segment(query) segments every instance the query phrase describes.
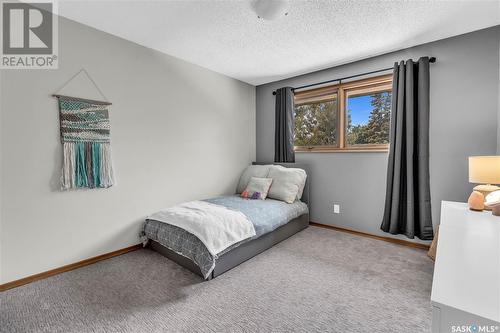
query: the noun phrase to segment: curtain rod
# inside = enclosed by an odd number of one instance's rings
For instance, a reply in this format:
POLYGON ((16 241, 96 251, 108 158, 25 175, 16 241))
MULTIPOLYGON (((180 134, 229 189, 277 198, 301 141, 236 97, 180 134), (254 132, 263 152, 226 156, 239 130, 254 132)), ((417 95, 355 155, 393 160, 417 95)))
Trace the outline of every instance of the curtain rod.
MULTIPOLYGON (((389 67, 391 68, 388 68, 372 71, 354 75, 325 81, 317 83, 310 84, 292 88, 292 92, 296 90, 324 84, 345 80, 361 76, 370 75, 368 74, 373 74, 390 70, 394 70, 394 67, 389 67)), ((436 57, 430 57, 429 59, 429 63, 435 63, 436 61, 436 57)), ((273 91, 272 94, 276 96, 276 91, 273 91)))

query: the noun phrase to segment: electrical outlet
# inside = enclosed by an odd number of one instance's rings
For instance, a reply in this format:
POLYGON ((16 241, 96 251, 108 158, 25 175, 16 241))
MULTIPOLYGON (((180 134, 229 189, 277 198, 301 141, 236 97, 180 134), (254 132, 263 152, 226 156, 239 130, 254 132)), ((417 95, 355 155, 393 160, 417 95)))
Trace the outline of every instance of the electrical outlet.
POLYGON ((334 204, 333 209, 334 207, 334 212, 335 214, 339 214, 340 212, 340 205, 338 204, 334 204))

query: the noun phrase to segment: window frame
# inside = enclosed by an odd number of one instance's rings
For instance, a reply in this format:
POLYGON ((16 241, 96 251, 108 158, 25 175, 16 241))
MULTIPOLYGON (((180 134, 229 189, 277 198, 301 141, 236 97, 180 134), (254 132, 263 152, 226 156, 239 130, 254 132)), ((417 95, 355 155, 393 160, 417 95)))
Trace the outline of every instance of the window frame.
MULTIPOLYGON (((310 98, 308 97, 301 99, 299 103, 294 103, 294 105, 308 104, 317 103, 327 102, 331 101, 336 100, 337 106, 338 111, 340 109, 339 105, 340 101, 339 100, 339 96, 336 90, 329 90, 328 93, 310 98)), ((294 150, 297 151, 296 148, 299 147, 308 147, 309 150, 314 149, 338 149, 340 144, 339 134, 337 134, 335 145, 327 145, 305 146, 294 146, 294 150)), ((337 118, 337 122, 336 127, 338 133, 340 130, 339 125, 340 117, 339 113, 336 118, 337 118)))
POLYGON ((312 102, 324 100, 330 96, 336 94, 337 98, 338 112, 338 122, 337 126, 338 130, 337 145, 307 146, 294 146, 295 152, 387 152, 389 149, 389 144, 366 144, 349 146, 346 141, 347 129, 347 99, 350 92, 362 90, 365 94, 371 92, 392 91, 392 74, 390 74, 370 78, 331 85, 313 89, 299 91, 294 93, 294 100, 295 104, 304 104, 308 102, 312 102))

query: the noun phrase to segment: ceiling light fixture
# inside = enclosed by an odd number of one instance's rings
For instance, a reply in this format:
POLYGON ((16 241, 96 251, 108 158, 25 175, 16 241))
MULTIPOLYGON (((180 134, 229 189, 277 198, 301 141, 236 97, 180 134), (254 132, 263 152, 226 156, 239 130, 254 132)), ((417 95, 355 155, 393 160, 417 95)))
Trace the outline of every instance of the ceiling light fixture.
POLYGON ((254 11, 255 11, 259 18, 266 20, 274 20, 284 16, 288 15, 288 11, 289 1, 287 0, 256 0, 253 4, 254 11))

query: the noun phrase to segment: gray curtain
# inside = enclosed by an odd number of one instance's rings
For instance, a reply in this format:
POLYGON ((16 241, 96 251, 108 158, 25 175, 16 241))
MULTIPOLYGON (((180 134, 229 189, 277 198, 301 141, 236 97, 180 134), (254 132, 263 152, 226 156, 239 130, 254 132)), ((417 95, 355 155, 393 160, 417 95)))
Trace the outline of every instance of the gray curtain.
POLYGON ((295 158, 293 138, 294 124, 294 95, 291 87, 285 87, 276 90, 275 119, 275 155, 274 162, 295 162, 295 158))
POLYGON ((393 77, 391 124, 390 136, 391 140, 388 165, 385 207, 381 230, 393 234, 403 234, 410 238, 418 237, 423 240, 433 240, 433 231, 431 213, 429 174, 429 57, 421 57, 416 64, 411 60, 395 63, 393 77))

